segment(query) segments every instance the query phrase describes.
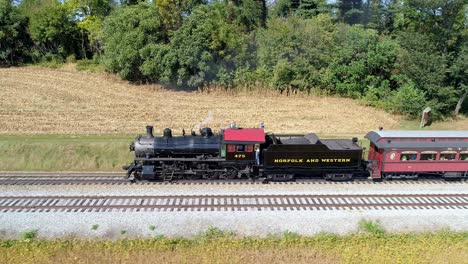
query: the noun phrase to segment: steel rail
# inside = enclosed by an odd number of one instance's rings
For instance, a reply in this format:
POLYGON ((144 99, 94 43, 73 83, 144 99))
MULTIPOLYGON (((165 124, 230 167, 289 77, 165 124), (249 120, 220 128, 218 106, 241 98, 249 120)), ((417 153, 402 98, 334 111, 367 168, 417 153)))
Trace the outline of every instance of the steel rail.
MULTIPOLYGON (((221 180, 178 180, 169 182, 159 181, 144 181, 133 183, 124 178, 124 173, 97 173, 93 172, 87 173, 51 173, 43 172, 39 173, 9 172, 0 172, 0 185, 58 185, 62 184, 66 185, 77 184, 75 185, 92 184, 103 184, 146 185, 150 184, 154 185, 169 184, 179 185, 190 184, 262 184, 262 181, 258 181, 243 179, 221 180)), ((439 179, 420 179, 417 181, 406 181, 400 180, 377 182, 366 179, 356 179, 352 181, 336 182, 327 181, 323 179, 315 178, 311 179, 298 179, 293 182, 270 182, 270 184, 352 184, 409 184, 425 184, 429 183, 444 184, 459 183, 467 185, 468 181, 446 181, 439 179)))
POLYGON ((353 209, 369 208, 373 209, 430 208, 468 208, 468 194, 388 194, 384 195, 372 194, 340 195, 188 195, 178 196, 174 195, 152 196, 6 196, 0 197, 0 212, 45 211, 89 211, 138 210, 201 210, 237 210, 242 209, 246 210, 255 209, 259 210, 278 209, 284 210, 319 209, 353 209))

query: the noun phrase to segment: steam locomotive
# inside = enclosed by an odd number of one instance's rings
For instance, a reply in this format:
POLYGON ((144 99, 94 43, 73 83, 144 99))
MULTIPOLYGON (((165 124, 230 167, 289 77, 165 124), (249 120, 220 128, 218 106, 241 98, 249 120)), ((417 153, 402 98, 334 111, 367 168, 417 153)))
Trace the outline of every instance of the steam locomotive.
POLYGON ((239 128, 233 127, 222 129, 217 135, 208 127, 200 129, 199 135, 192 131, 190 135, 173 136, 170 128, 164 129, 162 136, 153 136, 153 126, 146 126, 146 136, 138 136, 130 146, 130 151, 135 151, 135 159, 130 165, 122 167, 127 171, 127 177, 130 181, 149 180, 171 181, 185 179, 247 179, 267 181, 289 181, 301 178, 320 178, 336 181, 350 180, 358 178, 370 178, 377 181, 384 179, 416 179, 423 176, 436 176, 448 179, 468 179, 468 131, 371 131, 365 136, 370 142, 367 160, 363 155, 363 149, 358 143, 357 138, 347 139, 320 139, 316 134, 296 135, 284 135, 266 134, 263 128, 239 128))
POLYGON ((214 134, 211 128, 202 128, 198 135, 193 132, 188 136, 173 136, 171 129, 167 128, 163 130, 163 135, 159 137, 153 136, 153 126, 147 126, 146 136, 138 136, 130 146, 130 150, 135 152, 135 159, 133 163, 123 168, 127 171, 127 178, 132 181, 143 180, 158 180, 169 181, 183 179, 248 179, 268 181, 288 181, 304 177, 322 177, 329 180, 347 180, 359 177, 369 177, 369 172, 366 161, 362 159, 363 150, 357 143, 357 138, 349 139, 319 139, 316 134, 298 135, 283 135, 265 134, 264 128, 228 128, 223 130, 218 134, 214 134))

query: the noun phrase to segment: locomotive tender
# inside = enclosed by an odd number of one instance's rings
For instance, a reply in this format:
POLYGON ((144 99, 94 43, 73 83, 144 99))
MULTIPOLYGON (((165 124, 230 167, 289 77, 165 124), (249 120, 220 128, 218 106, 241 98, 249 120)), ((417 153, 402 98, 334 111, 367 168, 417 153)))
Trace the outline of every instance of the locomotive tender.
POLYGON ((147 126, 146 136, 138 136, 130 146, 130 151, 135 151, 135 159, 129 166, 124 166, 129 180, 157 180, 168 181, 184 179, 247 179, 267 181, 289 181, 301 178, 323 178, 329 180, 349 180, 357 178, 370 178, 374 180, 407 178, 413 179, 423 175, 436 175, 448 179, 468 178, 468 131, 372 131, 365 136, 371 141, 368 159, 363 159, 363 148, 357 144, 357 138, 349 139, 319 139, 314 133, 303 135, 283 135, 265 134, 264 128, 228 128, 215 135, 210 128, 201 128, 198 135, 193 132, 189 135, 173 136, 170 128, 164 129, 162 136, 153 136, 153 126, 147 126))

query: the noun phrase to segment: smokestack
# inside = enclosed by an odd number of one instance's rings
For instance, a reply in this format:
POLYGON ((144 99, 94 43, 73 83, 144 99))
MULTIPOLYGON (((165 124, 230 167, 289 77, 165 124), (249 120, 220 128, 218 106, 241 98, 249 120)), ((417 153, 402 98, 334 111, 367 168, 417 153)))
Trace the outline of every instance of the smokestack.
POLYGON ((148 138, 152 138, 154 137, 153 134, 153 126, 146 126, 146 128, 147 134, 146 134, 148 138))

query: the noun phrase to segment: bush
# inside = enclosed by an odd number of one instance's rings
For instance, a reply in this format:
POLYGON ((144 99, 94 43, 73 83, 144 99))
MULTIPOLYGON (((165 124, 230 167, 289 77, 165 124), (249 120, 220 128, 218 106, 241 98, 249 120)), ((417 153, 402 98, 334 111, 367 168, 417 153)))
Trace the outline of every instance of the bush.
POLYGON ((403 86, 395 92, 393 94, 387 107, 392 111, 406 115, 413 118, 418 117, 421 112, 426 106, 426 93, 414 87, 414 85, 410 83, 403 86))
POLYGON ((38 230, 36 229, 34 230, 28 231, 23 233, 22 236, 23 239, 27 240, 31 240, 37 238, 38 232, 38 230))
POLYGON ((385 229, 382 226, 380 221, 378 220, 375 221, 362 219, 363 220, 359 221, 359 230, 362 232, 368 233, 376 235, 380 235, 385 233, 385 229))

